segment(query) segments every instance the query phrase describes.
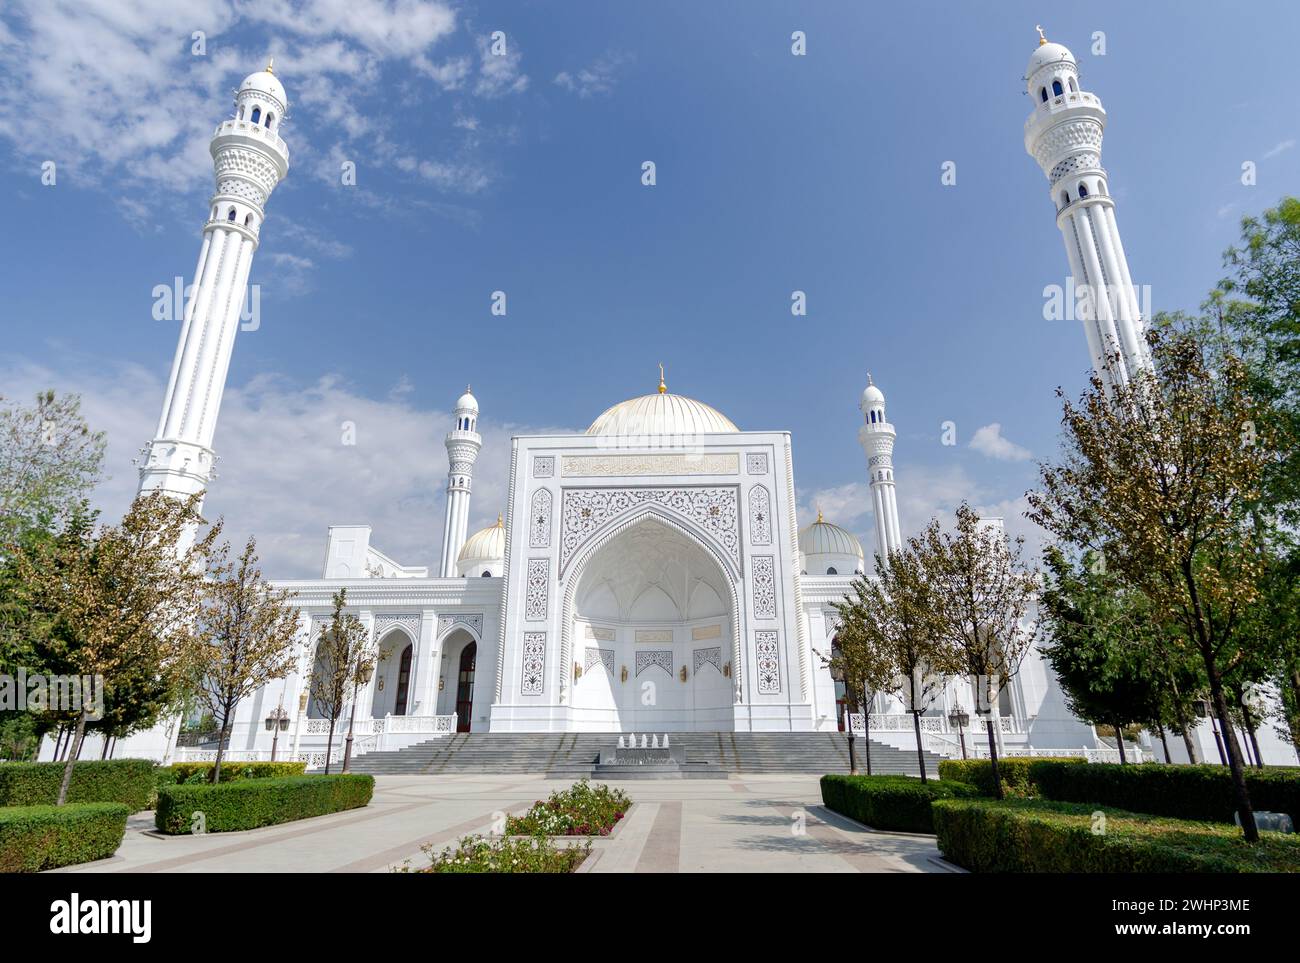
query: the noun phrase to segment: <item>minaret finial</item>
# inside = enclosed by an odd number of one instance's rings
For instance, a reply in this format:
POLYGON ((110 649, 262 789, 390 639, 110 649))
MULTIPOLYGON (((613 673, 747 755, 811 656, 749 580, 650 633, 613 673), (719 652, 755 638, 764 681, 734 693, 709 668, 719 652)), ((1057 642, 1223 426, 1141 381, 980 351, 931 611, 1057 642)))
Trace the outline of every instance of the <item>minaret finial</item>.
POLYGON ((265 72, 273 75, 273 69, 274 57, 272 56, 269 60, 265 72))
POLYGON ((874 385, 874 383, 870 372, 867 373, 868 377, 868 385, 870 386, 874 385))
POLYGON ((667 389, 664 374, 664 367, 662 363, 659 363, 660 377, 660 382, 658 386, 658 392, 661 394, 666 393, 667 389))
POLYGON ((1036 25, 1035 29, 1036 29, 1038 33, 1040 38, 1039 43, 1040 46, 1044 45, 1048 42, 1045 36, 1044 31, 1041 25, 1036 25))
POLYGON ((817 523, 822 524, 824 520, 823 517, 823 513, 820 505, 818 508, 817 523))
POLYGON ((503 527, 503 514, 499 511, 497 520, 496 527, 501 528, 503 527))

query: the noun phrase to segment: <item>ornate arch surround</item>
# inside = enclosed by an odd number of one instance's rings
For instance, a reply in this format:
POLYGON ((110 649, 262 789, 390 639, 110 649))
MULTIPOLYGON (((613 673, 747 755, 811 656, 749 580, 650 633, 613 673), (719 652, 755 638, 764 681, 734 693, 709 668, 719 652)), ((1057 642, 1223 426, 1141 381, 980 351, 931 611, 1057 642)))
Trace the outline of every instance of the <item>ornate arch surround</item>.
POLYGON ((561 612, 561 634, 560 667, 568 667, 572 661, 572 640, 575 594, 589 561, 602 548, 633 527, 645 522, 658 524, 679 533, 703 550, 713 559, 723 573, 722 582, 729 596, 733 633, 733 684, 744 678, 742 671, 742 634, 739 603, 739 574, 728 556, 719 550, 710 536, 698 530, 693 524, 666 511, 657 505, 642 505, 617 519, 603 531, 592 536, 580 546, 560 580, 565 583, 561 612))

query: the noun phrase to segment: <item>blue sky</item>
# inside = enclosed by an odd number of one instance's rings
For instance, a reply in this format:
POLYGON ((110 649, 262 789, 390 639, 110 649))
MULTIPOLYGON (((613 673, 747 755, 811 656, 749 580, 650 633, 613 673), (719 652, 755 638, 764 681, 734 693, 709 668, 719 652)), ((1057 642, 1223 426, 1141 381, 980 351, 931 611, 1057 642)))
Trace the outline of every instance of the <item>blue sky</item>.
POLYGON ((11 229, 4 234, 4 342, 0 394, 22 396, 47 385, 83 393, 91 419, 111 433, 104 509, 120 512, 135 484, 129 458, 152 435, 178 328, 152 318, 153 287, 192 273, 212 182, 206 143, 239 81, 272 54, 290 97, 291 174, 272 196, 251 280, 261 286, 261 328, 239 334, 215 447, 223 459, 207 505, 238 536, 255 531, 274 574, 315 574, 329 522, 371 522, 377 545, 406 564, 438 563, 448 408, 468 381, 482 404, 485 433, 471 524, 490 524, 503 502, 510 433, 583 428, 609 404, 652 390, 663 360, 670 389, 715 405, 742 427, 793 431, 802 524, 818 506, 873 544, 856 405, 869 369, 888 396, 904 529, 967 498, 1023 532, 1021 497, 1057 441, 1057 384, 1076 394, 1085 380, 1088 354, 1077 322, 1043 320, 1043 286, 1064 283, 1067 263, 1042 174, 1022 146, 1022 124, 1030 109, 1021 78, 1040 24, 1079 58, 1082 87, 1101 96, 1109 117, 1103 154, 1135 283, 1149 285, 1155 309, 1194 307, 1215 280, 1241 214, 1260 211, 1300 185, 1292 58, 1276 55, 1276 40, 1300 31, 1295 4, 1091 4, 1079 10, 1029 3, 421 3, 374 0, 16 2, 0 14, 0 172, 11 229), (493 57, 485 45, 492 30, 505 31, 508 57, 493 57), (790 315, 791 291, 807 292, 808 317, 790 315), (339 424, 356 422, 358 445, 339 446, 339 424), (791 56, 792 31, 807 33, 807 56, 791 56), (941 423, 956 422, 958 446, 940 444, 941 423), (489 313, 494 290, 507 292, 507 316, 489 313), (56 161, 57 186, 41 186, 44 160, 56 161), (357 186, 339 183, 344 160, 357 164, 357 186), (657 185, 640 184, 644 160, 656 162, 657 185), (957 185, 940 184, 943 162, 956 163, 957 185), (1257 164, 1257 184, 1240 183, 1244 161, 1257 164), (193 31, 205 31, 206 55, 192 55, 193 31), (1105 55, 1092 55, 1094 31, 1105 32, 1105 55))

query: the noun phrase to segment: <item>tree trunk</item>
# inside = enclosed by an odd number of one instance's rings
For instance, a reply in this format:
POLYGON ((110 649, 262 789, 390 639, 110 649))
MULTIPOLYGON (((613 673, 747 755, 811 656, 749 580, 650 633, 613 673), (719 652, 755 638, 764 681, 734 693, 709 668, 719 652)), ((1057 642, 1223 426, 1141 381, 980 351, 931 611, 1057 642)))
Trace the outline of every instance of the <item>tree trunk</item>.
POLYGON ((1237 802, 1237 809, 1245 839, 1250 843, 1258 842, 1259 836, 1241 762, 1240 752, 1235 733, 1230 725, 1228 709, 1220 680, 1211 659, 1207 667, 1212 700, 1219 720, 1237 802))
POLYGON ((915 737, 920 775, 920 779, 923 785, 928 782, 923 749, 921 729, 919 720, 920 716, 919 712, 913 710, 915 737))
POLYGON ((60 725, 56 730, 56 740, 54 745, 52 759, 57 762, 60 758, 65 728, 60 725))
POLYGON ((331 716, 329 731, 327 739, 327 744, 325 762, 325 773, 327 776, 330 772, 330 768, 332 752, 332 741, 335 730, 336 720, 331 716))
POLYGON ((355 682, 353 688, 352 701, 347 736, 345 742, 345 752, 342 769, 342 773, 348 773, 350 766, 357 701, 358 688, 355 682))
POLYGON ((1127 764, 1127 761, 1123 741, 1123 733, 1120 725, 1117 722, 1114 726, 1121 765, 1127 764))
POLYGON ((987 727, 993 785, 996 799, 1001 800, 1005 797, 1000 779, 1000 775, 994 730, 991 713, 987 727))
POLYGON ((101 760, 107 759, 108 755, 109 741, 109 737, 107 733, 104 733, 101 751, 101 760))
POLYGON ((1157 724, 1159 734, 1163 748, 1166 761, 1166 764, 1172 764, 1170 751, 1165 729, 1162 724, 1157 724))
POLYGON ((1243 722, 1246 729, 1256 768, 1263 769, 1263 763, 1258 742, 1253 718, 1243 690, 1239 695, 1238 700, 1243 716, 1243 722))
POLYGON ((74 746, 75 752, 69 752, 55 806, 61 806, 65 805, 72 775, 76 760, 76 755, 79 754, 84 735, 87 718, 87 712, 84 706, 78 718, 74 737, 74 746))
POLYGON ((210 780, 211 785, 219 783, 220 772, 227 740, 227 730, 230 724, 230 718, 232 714, 228 707, 223 712, 221 726, 219 730, 218 748, 210 780))
POLYGON ((869 725, 870 716, 869 703, 864 703, 864 745, 863 750, 867 771, 867 775, 872 775, 871 768, 869 725))

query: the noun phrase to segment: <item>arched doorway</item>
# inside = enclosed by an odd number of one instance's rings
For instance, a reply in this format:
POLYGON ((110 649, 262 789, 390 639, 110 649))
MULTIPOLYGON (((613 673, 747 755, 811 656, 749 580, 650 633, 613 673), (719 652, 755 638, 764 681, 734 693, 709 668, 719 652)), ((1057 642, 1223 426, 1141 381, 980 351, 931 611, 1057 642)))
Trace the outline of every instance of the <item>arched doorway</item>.
POLYGON ((457 732, 469 732, 471 727, 477 646, 476 642, 471 640, 463 649, 460 656, 457 677, 456 700, 457 732))
POLYGON ((397 684, 395 705, 393 715, 406 715, 407 711, 409 687, 413 652, 413 646, 408 644, 404 650, 400 660, 397 678, 397 684))
POLYGON ((735 729, 733 652, 735 637, 733 590, 727 573, 712 552, 685 531, 653 515, 647 515, 614 536, 583 561, 572 596, 570 635, 575 666, 571 703, 577 727, 593 731, 731 731, 735 729))

